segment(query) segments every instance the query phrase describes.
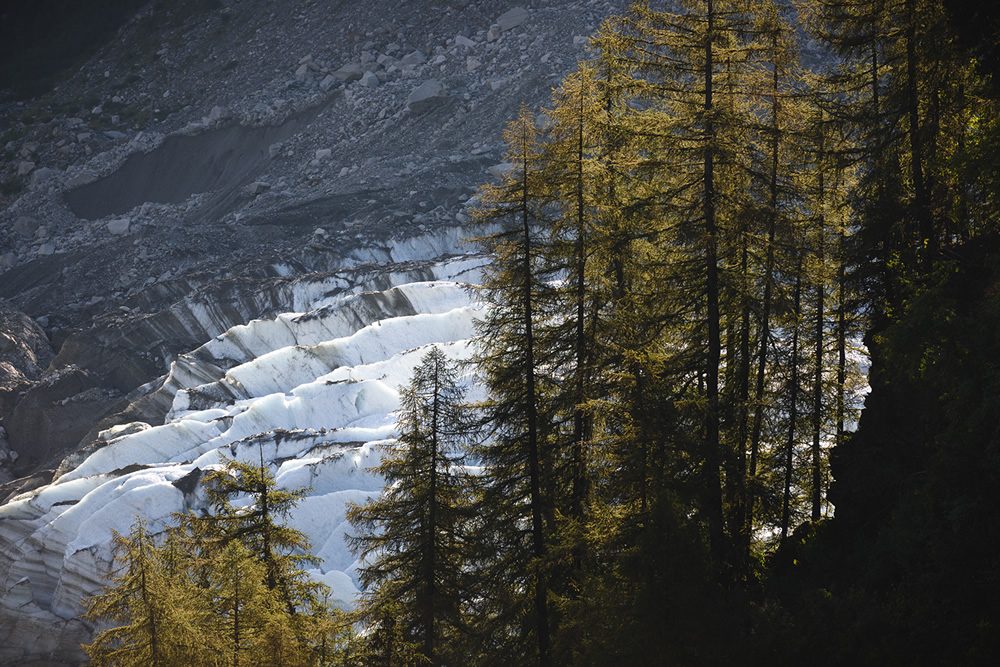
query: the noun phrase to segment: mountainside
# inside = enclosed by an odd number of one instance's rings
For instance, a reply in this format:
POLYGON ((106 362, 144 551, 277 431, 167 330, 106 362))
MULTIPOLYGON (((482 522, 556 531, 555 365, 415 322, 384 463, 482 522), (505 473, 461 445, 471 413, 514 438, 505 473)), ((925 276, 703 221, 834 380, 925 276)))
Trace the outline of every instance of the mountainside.
POLYGON ((0 238, 0 498, 0 662, 7 664, 74 664, 84 659, 78 645, 92 630, 75 619, 82 598, 97 591, 108 566, 111 529, 125 532, 137 512, 159 526, 174 512, 203 506, 198 479, 222 455, 271 460, 281 485, 313 487, 292 523, 308 535, 323 563, 317 574, 346 606, 357 592, 353 558, 344 546, 344 506, 377 491, 381 482, 364 470, 373 464, 373 444, 392 437, 397 391, 429 344, 442 342, 449 357, 464 358, 476 311, 465 285, 476 281, 483 258, 470 254, 467 206, 479 185, 505 170, 501 130, 522 102, 537 110, 585 50, 586 38, 609 13, 625 11, 625 0, 282 2, 263 0, 203 2, 147 3, 85 64, 43 97, 0 104, 2 140, 0 238))

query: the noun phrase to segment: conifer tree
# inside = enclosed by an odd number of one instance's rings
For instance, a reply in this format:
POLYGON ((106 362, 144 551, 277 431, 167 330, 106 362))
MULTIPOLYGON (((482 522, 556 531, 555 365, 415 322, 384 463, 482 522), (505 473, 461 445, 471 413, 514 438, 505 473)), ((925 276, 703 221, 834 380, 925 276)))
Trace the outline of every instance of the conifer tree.
POLYGON ((204 481, 213 512, 210 517, 186 518, 185 523, 203 523, 201 527, 190 527, 205 550, 237 541, 263 565, 267 589, 276 593, 289 614, 307 613, 314 608, 324 588, 309 577, 304 568, 317 563, 318 558, 307 554, 310 546, 307 538, 299 531, 286 524, 292 510, 305 494, 305 489, 286 490, 278 487, 274 475, 265 464, 261 448, 259 465, 223 457, 223 466, 207 474, 204 481), (234 500, 248 498, 250 504, 237 506, 234 500))
POLYGON ((329 664, 345 642, 345 625, 337 611, 329 608, 321 598, 328 590, 313 581, 301 567, 317 560, 305 554, 310 545, 303 535, 282 522, 303 492, 280 490, 268 469, 226 459, 222 468, 206 476, 205 481, 218 514, 177 514, 178 525, 167 528, 160 545, 139 518, 128 537, 114 536, 116 561, 122 563, 110 586, 89 602, 87 619, 120 623, 98 635, 87 650, 95 664, 190 665, 302 665, 329 664), (249 506, 235 507, 243 493, 253 498, 249 506))
POLYGON ((164 558, 144 520, 137 517, 128 535, 113 534, 113 552, 118 568, 102 593, 89 599, 85 618, 91 621, 117 624, 99 633, 92 644, 83 646, 94 665, 148 665, 154 667, 167 667, 178 664, 205 665, 217 664, 213 651, 204 649, 211 641, 210 623, 203 593, 179 578, 164 565, 164 558))
POLYGON ((463 597, 466 593, 468 499, 460 464, 468 428, 456 363, 450 361, 439 347, 434 347, 420 360, 409 386, 402 390, 398 439, 385 447, 382 462, 376 469, 386 481, 386 489, 379 497, 362 506, 350 506, 347 517, 360 533, 348 539, 357 554, 367 563, 358 572, 367 591, 359 616, 384 625, 389 618, 399 631, 402 644, 417 646, 428 664, 450 663, 460 658, 454 653, 463 631, 463 597))
POLYGON ((500 224, 500 230, 479 240, 495 259, 485 274, 478 295, 487 306, 485 318, 478 324, 478 367, 489 396, 481 407, 487 440, 475 450, 483 465, 480 531, 477 540, 485 550, 477 574, 483 585, 479 614, 494 642, 503 640, 510 659, 525 664, 551 665, 551 627, 547 557, 554 523, 553 462, 550 450, 551 412, 545 404, 551 394, 551 380, 540 371, 545 366, 537 345, 537 328, 545 316, 551 288, 540 269, 544 255, 542 227, 546 222, 545 210, 550 192, 541 177, 543 153, 532 114, 524 106, 505 131, 509 162, 515 166, 501 185, 482 188, 478 220, 500 224))

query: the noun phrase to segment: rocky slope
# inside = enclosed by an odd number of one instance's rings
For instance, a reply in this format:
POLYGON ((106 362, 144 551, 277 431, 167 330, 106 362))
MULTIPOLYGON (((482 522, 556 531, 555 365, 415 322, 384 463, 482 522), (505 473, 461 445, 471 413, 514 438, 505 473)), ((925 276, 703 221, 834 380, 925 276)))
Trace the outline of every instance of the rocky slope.
POLYGON ((467 206, 477 186, 503 169, 502 129, 523 101, 537 111, 547 102, 550 90, 585 52, 586 38, 607 14, 625 11, 625 0, 471 0, 332 2, 257 0, 149 2, 85 65, 43 98, 0 104, 0 463, 0 586, 0 664, 74 664, 91 629, 76 619, 81 598, 96 590, 107 567, 110 529, 126 530, 137 510, 163 522, 172 511, 199 506, 198 476, 222 454, 256 456, 263 450, 285 484, 314 486, 296 522, 311 538, 324 563, 317 573, 346 605, 354 594, 353 560, 343 546, 343 505, 379 489, 367 472, 377 442, 391 436, 395 391, 429 343, 446 343, 451 354, 463 357, 476 309, 463 285, 475 280, 480 259, 467 256, 467 206))

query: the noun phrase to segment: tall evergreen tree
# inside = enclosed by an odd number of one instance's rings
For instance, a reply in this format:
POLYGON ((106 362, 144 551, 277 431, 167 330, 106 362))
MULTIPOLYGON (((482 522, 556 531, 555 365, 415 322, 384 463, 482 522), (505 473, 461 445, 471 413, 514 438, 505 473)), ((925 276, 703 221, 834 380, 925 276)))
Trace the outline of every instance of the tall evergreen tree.
POLYGON ((308 554, 310 543, 301 532, 287 525, 287 520, 292 510, 305 494, 305 489, 286 490, 278 487, 274 475, 265 464, 261 448, 259 465, 225 457, 221 467, 209 473, 204 480, 208 497, 213 509, 212 515, 204 517, 182 516, 182 523, 192 531, 203 547, 213 548, 213 543, 222 546, 234 541, 243 545, 264 567, 266 588, 276 593, 290 614, 309 613, 317 604, 324 587, 314 582, 305 571, 305 566, 317 564, 318 559, 308 554))
POLYGON ((143 519, 137 518, 127 537, 113 532, 113 552, 118 568, 102 593, 89 599, 85 618, 91 621, 117 624, 99 633, 92 644, 83 646, 94 665, 148 665, 154 667, 167 667, 178 664, 205 665, 220 664, 211 648, 211 624, 202 592, 176 576, 164 563, 164 556, 143 519))
POLYGON ((534 117, 524 106, 505 131, 509 162, 515 166, 501 185, 482 188, 479 221, 499 223, 501 230, 479 240, 495 257, 492 266, 485 272, 479 294, 488 309, 478 328, 478 368, 489 395, 482 408, 487 441, 476 452, 483 465, 480 543, 485 550, 477 573, 483 583, 480 616, 493 641, 504 639, 508 659, 525 664, 551 665, 552 622, 549 601, 549 573, 546 565, 554 521, 553 461, 549 446, 552 427, 547 401, 551 393, 551 380, 542 371, 544 363, 537 346, 537 328, 545 316, 552 286, 540 270, 544 254, 541 227, 547 222, 545 213, 550 191, 540 176, 543 156, 534 117))
POLYGON ((457 367, 439 347, 432 348, 415 368, 411 384, 402 390, 398 439, 385 447, 382 462, 376 469, 386 481, 386 491, 363 506, 350 506, 347 517, 360 532, 349 540, 356 552, 366 563, 358 572, 367 593, 359 612, 364 619, 379 621, 391 615, 404 641, 418 646, 428 664, 449 664, 461 659, 455 652, 464 631, 463 603, 468 587, 465 574, 469 562, 467 540, 468 504, 460 461, 468 431, 457 367))

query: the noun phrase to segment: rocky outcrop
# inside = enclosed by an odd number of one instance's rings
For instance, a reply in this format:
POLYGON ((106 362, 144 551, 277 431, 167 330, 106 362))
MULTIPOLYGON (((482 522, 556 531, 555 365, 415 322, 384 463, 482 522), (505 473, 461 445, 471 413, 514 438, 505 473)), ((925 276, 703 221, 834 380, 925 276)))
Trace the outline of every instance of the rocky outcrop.
POLYGON ((38 380, 54 356, 50 344, 41 327, 34 321, 7 301, 0 297, 0 419, 6 414, 11 406, 10 397, 22 387, 38 380))
POLYGON ((22 397, 38 383, 53 357, 49 342, 39 325, 0 297, 0 484, 6 481, 24 466, 17 461, 24 453, 19 447, 11 446, 11 440, 17 442, 19 425, 15 408, 20 404, 22 397))

